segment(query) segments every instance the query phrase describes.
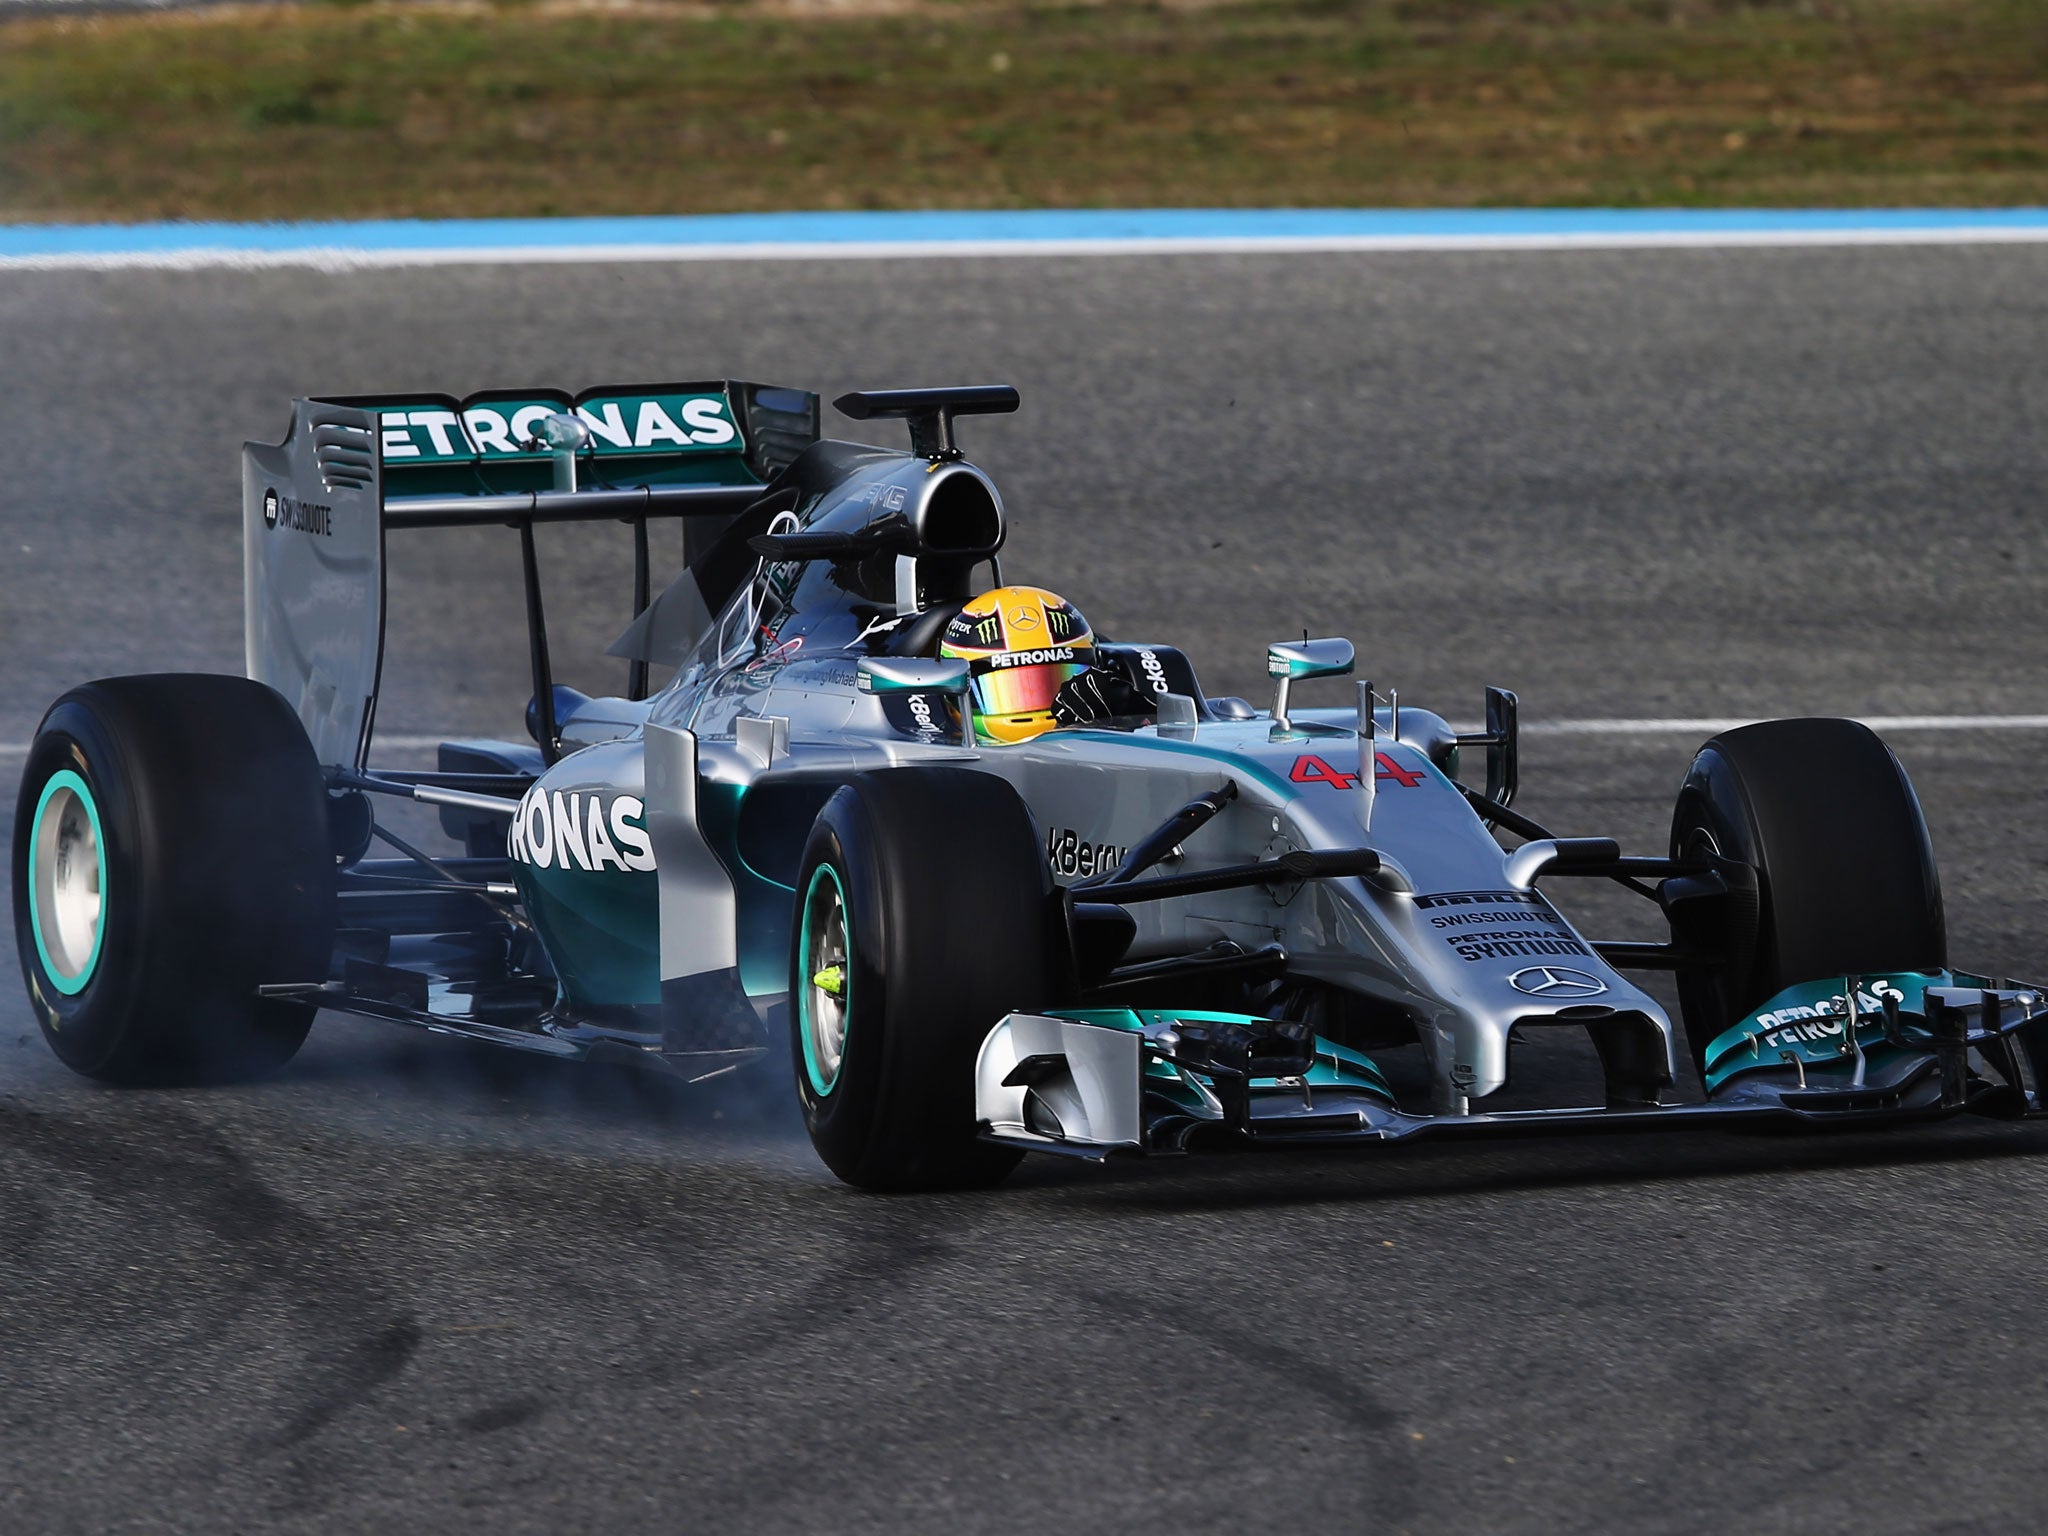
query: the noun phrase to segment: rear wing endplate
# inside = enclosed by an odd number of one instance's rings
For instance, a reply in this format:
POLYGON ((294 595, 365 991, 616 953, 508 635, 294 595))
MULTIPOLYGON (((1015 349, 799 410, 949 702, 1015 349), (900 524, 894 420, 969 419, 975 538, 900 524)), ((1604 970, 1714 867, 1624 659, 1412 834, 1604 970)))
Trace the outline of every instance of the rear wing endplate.
MULTIPOLYGON (((621 521, 635 529, 634 615, 649 605, 647 520, 656 517, 733 517, 757 500, 766 484, 819 435, 819 399, 807 392, 730 381, 601 387, 576 396, 546 390, 492 391, 468 397, 401 395, 298 399, 283 443, 243 445, 243 496, 246 671, 279 692, 296 710, 323 765, 360 771, 366 768, 384 647, 384 535, 393 529, 501 524, 521 532, 529 629, 545 751, 553 758, 552 688, 532 528, 543 522, 621 521), (532 441, 550 416, 574 416, 584 427, 566 489, 560 459, 532 441)), ((646 664, 635 663, 630 691, 645 694, 646 664)))

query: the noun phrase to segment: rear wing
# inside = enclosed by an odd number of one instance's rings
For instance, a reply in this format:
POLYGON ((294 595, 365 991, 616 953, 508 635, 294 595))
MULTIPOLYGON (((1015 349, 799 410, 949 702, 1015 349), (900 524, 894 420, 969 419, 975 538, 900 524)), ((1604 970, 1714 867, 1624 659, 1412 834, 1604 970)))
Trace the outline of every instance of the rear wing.
MULTIPOLYGON (((647 521, 654 517, 732 518, 758 499, 768 482, 819 436, 819 401, 808 392, 729 381, 602 387, 575 396, 548 390, 490 391, 460 400, 434 394, 295 399, 290 427, 281 444, 246 443, 242 452, 246 673, 276 689, 296 710, 323 765, 362 771, 367 765, 383 652, 385 535, 395 529, 502 524, 521 533, 530 644, 544 753, 554 756, 553 691, 533 530, 538 523, 617 521, 633 525, 635 542, 634 616, 649 606, 647 521)), ((635 697, 645 695, 646 663, 635 662, 628 683, 635 697)))

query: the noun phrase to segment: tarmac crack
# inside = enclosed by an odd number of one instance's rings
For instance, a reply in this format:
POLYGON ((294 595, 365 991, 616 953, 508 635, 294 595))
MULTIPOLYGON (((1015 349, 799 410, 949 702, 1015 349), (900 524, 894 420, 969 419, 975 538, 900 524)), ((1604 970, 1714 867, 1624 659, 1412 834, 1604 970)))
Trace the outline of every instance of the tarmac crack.
POLYGON ((1405 1443, 1392 1439, 1402 1420, 1368 1385, 1328 1363, 1278 1341, 1269 1333, 1256 1333, 1227 1320, 1213 1308, 1205 1310, 1198 1326, 1179 1308, 1160 1307, 1156 1297, 1095 1287, 1080 1287, 1073 1294, 1107 1316, 1171 1330, 1222 1352, 1238 1365, 1276 1381, 1281 1387, 1304 1391, 1325 1402, 1348 1428, 1358 1433, 1361 1447, 1375 1473, 1372 1485, 1375 1512, 1385 1524, 1405 1520, 1417 1511, 1416 1473, 1405 1443))
MULTIPOLYGON (((16 1106, 0 1106, 0 1148, 50 1164, 58 1176, 81 1180, 92 1204, 117 1212, 125 1251, 162 1273, 197 1228, 226 1248, 243 1274, 243 1284, 212 1286, 201 1312, 178 1315, 195 1304, 190 1293, 175 1290, 146 1303, 158 1328, 170 1323, 184 1349, 218 1356, 221 1340, 266 1291, 284 1300, 311 1338, 278 1428, 251 1439, 256 1452, 300 1447, 345 1410, 361 1403, 401 1372, 421 1342, 419 1326, 396 1309, 326 1225, 263 1183, 244 1154, 195 1117, 155 1101, 136 1101, 133 1115, 114 1129, 105 1123, 91 1127, 16 1106)), ((26 1247, 10 1247, 7 1265, 16 1271, 17 1294, 32 1295, 48 1277, 43 1263, 26 1247)), ((61 1299, 76 1309, 96 1305, 99 1299, 65 1290, 61 1299)), ((61 1208, 43 1218, 61 1227, 67 1219, 61 1208)))

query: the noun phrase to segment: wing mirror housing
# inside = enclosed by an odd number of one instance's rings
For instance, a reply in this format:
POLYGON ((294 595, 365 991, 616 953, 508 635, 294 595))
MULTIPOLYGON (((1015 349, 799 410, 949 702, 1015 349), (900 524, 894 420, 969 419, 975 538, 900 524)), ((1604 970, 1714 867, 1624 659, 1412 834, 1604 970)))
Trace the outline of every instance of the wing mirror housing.
POLYGON ((875 656, 862 658, 856 662, 856 687, 863 693, 879 695, 903 695, 919 693, 951 694, 957 697, 960 714, 960 745, 973 746, 971 675, 969 662, 962 658, 938 658, 875 656))
POLYGON ((968 661, 960 658, 878 657, 861 658, 856 664, 857 684, 860 691, 877 694, 920 692, 960 693, 966 689, 970 674, 968 661))
POLYGON ((1355 666, 1355 648, 1347 638, 1325 638, 1296 642, 1282 642, 1268 645, 1268 670, 1270 676, 1286 680, 1348 675, 1355 666))
POLYGON ((1270 643, 1267 651, 1268 673, 1275 680, 1276 691, 1272 714, 1276 726, 1284 730, 1292 727, 1287 712, 1291 685, 1295 680, 1348 675, 1355 666, 1355 648, 1348 639, 1334 637, 1294 642, 1270 643))

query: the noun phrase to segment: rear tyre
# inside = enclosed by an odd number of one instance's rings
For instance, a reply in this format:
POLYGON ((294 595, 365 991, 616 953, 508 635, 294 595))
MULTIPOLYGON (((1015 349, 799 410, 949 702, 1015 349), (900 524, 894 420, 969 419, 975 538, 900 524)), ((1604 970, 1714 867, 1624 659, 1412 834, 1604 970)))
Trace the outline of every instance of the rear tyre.
POLYGON ((816 819, 800 868, 792 940, 791 1009, 795 1076, 809 1134, 822 1160, 846 1183, 878 1192, 991 1186, 1009 1174, 1021 1154, 979 1141, 973 1103, 974 1066, 982 1039, 1006 1013, 1040 1008, 1049 996, 1050 921, 1046 865, 1027 809, 1007 782, 970 769, 916 768, 863 773, 835 793, 816 819))
POLYGON ((262 1074, 287 1062, 305 1038, 314 1008, 254 995, 266 983, 320 981, 327 974, 336 920, 336 886, 323 779, 312 747, 291 709, 268 687, 239 677, 176 674, 105 679, 71 690, 50 709, 30 750, 18 798, 12 854, 12 892, 18 951, 34 1012, 55 1055, 83 1075, 125 1084, 213 1081, 262 1074))
POLYGON ((1698 1066, 1710 1041, 1771 997, 1795 984, 1840 976, 1944 968, 1947 950, 1941 889, 1924 816, 1905 771, 1877 734, 1853 720, 1814 718, 1772 721, 1724 732, 1699 749, 1678 796, 1670 837, 1674 858, 1715 852, 1753 867, 1759 891, 1753 935, 1741 919, 1723 937, 1734 962, 1729 966, 1677 972, 1677 982, 1689 1045, 1698 1066))

